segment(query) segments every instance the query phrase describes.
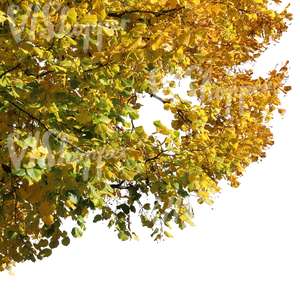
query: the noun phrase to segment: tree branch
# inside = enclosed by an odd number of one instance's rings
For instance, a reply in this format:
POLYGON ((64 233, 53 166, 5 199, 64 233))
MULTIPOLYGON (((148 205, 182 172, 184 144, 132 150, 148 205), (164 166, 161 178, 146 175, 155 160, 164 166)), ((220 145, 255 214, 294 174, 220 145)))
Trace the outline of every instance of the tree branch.
POLYGON ((117 184, 113 184, 109 185, 111 186, 111 188, 123 190, 127 190, 135 186, 132 184, 127 185, 125 186, 123 185, 125 181, 125 180, 121 181, 121 182, 117 184))
POLYGON ((131 14, 137 13, 144 14, 151 14, 155 16, 156 17, 160 17, 160 16, 175 12, 179 12, 179 11, 184 9, 184 7, 176 7, 178 8, 168 9, 169 10, 164 9, 160 11, 141 10, 138 9, 134 10, 129 10, 121 12, 110 12, 106 15, 110 16, 108 17, 121 18, 126 15, 131 14))
POLYGON ((81 153, 87 153, 77 146, 59 137, 58 135, 51 131, 51 129, 44 123, 39 119, 33 115, 29 112, 24 109, 13 101, 7 98, 6 100, 14 107, 16 108, 31 119, 35 121, 43 128, 47 131, 57 140, 68 145, 72 148, 75 149, 81 153))
POLYGON ((168 151, 166 150, 164 151, 162 151, 155 156, 147 159, 145 161, 146 163, 157 159, 166 152, 168 151))
POLYGON ((18 64, 11 68, 5 71, 0 75, 0 79, 1 79, 6 75, 11 72, 12 72, 17 69, 21 66, 21 63, 18 63, 18 64))
POLYGON ((149 93, 150 97, 154 98, 158 100, 164 104, 166 103, 170 103, 170 100, 166 100, 161 97, 156 95, 157 94, 149 93))

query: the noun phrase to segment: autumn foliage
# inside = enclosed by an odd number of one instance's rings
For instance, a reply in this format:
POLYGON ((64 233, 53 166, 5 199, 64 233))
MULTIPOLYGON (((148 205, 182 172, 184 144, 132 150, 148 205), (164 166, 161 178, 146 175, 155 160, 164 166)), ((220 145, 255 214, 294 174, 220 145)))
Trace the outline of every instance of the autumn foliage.
POLYGON ((220 191, 219 182, 224 179, 237 188, 239 178, 249 164, 264 157, 266 149, 274 143, 269 123, 276 111, 282 112, 280 97, 290 89, 285 83, 287 63, 272 71, 264 78, 255 76, 247 63, 254 62, 269 45, 281 37, 291 17, 286 8, 282 10, 272 9, 281 1, 253 0, 153 0, 37 1, 1 1, 0 6, 0 165, 0 269, 5 269, 16 263, 48 257, 59 244, 68 246, 71 235, 78 237, 82 235, 89 215, 96 222, 103 222, 116 231, 120 239, 125 240, 137 237, 132 224, 132 218, 138 218, 143 226, 149 228, 152 237, 156 240, 171 236, 170 227, 176 223, 181 229, 192 222, 194 202, 211 204, 214 194, 220 191), (160 101, 163 108, 173 114, 172 125, 168 126, 161 120, 154 121, 156 132, 149 133, 136 124, 142 103, 141 98, 148 95, 147 101, 160 101), (177 81, 187 77, 191 80, 187 98, 178 95, 174 89, 177 81), (75 225, 69 232, 64 225, 69 219, 75 225), (174 78, 166 83, 164 78, 174 78), (157 94, 163 90, 163 97, 157 94))

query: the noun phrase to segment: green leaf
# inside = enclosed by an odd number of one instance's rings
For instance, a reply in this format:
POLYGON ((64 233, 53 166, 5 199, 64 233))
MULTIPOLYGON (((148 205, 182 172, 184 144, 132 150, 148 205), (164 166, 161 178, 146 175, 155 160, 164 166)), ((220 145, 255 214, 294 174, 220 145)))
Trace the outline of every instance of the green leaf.
POLYGON ((44 249, 38 254, 42 257, 47 257, 51 256, 52 252, 53 251, 49 248, 45 248, 47 249, 44 249))
POLYGON ((120 240, 125 241, 129 240, 130 236, 128 236, 125 232, 121 231, 122 232, 119 232, 118 236, 120 240))
POLYGON ((42 174, 43 174, 41 169, 35 168, 29 168, 31 169, 26 169, 26 172, 27 174, 30 178, 31 179, 35 182, 37 182, 41 180, 42 176, 42 174))
POLYGON ((62 240, 62 245, 67 246, 70 244, 70 238, 68 237, 64 237, 62 240))
POLYGON ((72 229, 72 232, 71 232, 74 237, 77 238, 81 237, 83 234, 83 232, 80 228, 76 227, 72 229))

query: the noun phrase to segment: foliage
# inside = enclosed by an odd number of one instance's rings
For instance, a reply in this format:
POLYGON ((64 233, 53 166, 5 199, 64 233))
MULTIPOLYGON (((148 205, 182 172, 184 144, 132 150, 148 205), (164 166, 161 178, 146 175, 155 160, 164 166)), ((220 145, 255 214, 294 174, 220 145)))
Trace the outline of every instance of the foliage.
POLYGON ((192 222, 192 198, 201 203, 211 203, 213 194, 219 191, 219 180, 228 180, 234 188, 238 186, 238 178, 249 164, 264 157, 267 147, 274 143, 269 124, 275 111, 284 112, 280 107, 280 97, 290 89, 285 83, 287 64, 278 70, 272 70, 266 78, 254 78, 252 71, 243 67, 245 63, 255 61, 271 42, 278 41, 292 16, 285 9, 279 12, 270 8, 267 0, 132 0, 56 1, 49 6, 45 0, 26 0, 17 2, 0 0, 0 164, 0 268, 4 269, 15 263, 48 257, 57 246, 69 244, 71 235, 78 237, 83 234, 86 218, 94 212, 94 222, 103 221, 117 231, 120 239, 125 240, 136 237, 131 225, 131 218, 137 216, 143 225, 151 230, 152 237, 156 240, 171 236, 168 228, 175 222, 181 229, 192 222), (168 127, 158 120, 154 123, 156 130, 153 134, 146 133, 142 126, 135 126, 141 105, 140 97, 149 94, 148 101, 159 101, 173 116, 172 127, 168 127), (179 80, 190 75, 189 97, 180 97, 173 88, 176 83, 171 81, 165 87, 163 81, 170 74, 179 80), (67 219, 74 221, 74 228, 69 231, 63 226, 67 219), (165 96, 159 97, 156 92, 162 89, 165 96))

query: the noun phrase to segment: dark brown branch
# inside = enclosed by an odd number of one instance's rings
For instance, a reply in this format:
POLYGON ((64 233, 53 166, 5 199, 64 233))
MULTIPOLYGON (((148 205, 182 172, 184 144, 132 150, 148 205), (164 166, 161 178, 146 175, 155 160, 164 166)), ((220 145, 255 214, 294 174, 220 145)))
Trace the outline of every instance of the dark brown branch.
POLYGON ((109 185, 113 188, 117 188, 115 189, 121 188, 123 184, 125 181, 124 180, 119 183, 117 184, 113 184, 109 185))
POLYGON ((145 160, 146 163, 157 159, 167 151, 163 151, 159 153, 155 156, 150 158, 149 158, 145 160))
POLYGON ((17 69, 21 66, 21 63, 18 63, 18 64, 11 68, 5 71, 0 75, 0 80, 2 78, 9 73, 12 72, 17 69))
POLYGON ((133 10, 129 10, 121 12, 109 12, 108 15, 109 17, 120 18, 127 15, 136 13, 143 14, 150 14, 156 16, 154 17, 158 17, 175 12, 179 12, 179 11, 184 9, 184 7, 178 7, 176 8, 170 9, 166 10, 166 9, 160 11, 142 10, 137 10, 139 9, 133 10))
POLYGON ((149 93, 150 96, 158 100, 164 104, 166 103, 170 103, 170 100, 166 100, 161 97, 158 96, 152 93, 149 93))
POLYGON ((109 185, 111 186, 111 188, 123 190, 127 190, 134 187, 134 185, 132 184, 127 185, 123 185, 125 181, 124 180, 122 181, 121 182, 117 184, 113 184, 109 185))

